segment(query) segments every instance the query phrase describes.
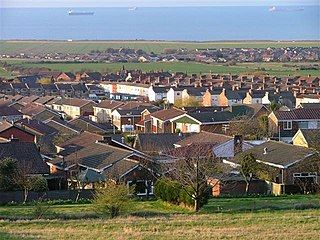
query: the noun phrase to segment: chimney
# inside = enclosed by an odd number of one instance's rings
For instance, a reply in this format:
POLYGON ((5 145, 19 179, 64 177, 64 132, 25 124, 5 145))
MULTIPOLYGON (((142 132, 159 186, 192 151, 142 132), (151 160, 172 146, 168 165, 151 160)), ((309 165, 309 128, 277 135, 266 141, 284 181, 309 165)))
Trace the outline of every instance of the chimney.
POLYGON ((112 142, 112 137, 110 136, 104 136, 103 139, 104 143, 111 144, 112 142))
POLYGON ((242 135, 235 135, 234 138, 234 155, 235 155, 242 152, 243 139, 242 135))

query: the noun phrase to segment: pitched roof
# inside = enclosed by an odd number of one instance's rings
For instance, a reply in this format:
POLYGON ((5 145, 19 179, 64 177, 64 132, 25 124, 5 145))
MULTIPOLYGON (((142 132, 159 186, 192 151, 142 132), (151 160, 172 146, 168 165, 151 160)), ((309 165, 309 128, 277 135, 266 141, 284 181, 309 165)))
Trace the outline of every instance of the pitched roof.
POLYGON ((163 110, 162 110, 155 112, 151 114, 151 117, 154 117, 163 121, 166 121, 181 115, 185 113, 185 111, 175 108, 171 108, 163 110))
POLYGON ((90 103, 95 103, 93 102, 88 100, 73 98, 74 99, 69 99, 62 104, 72 106, 78 107, 82 107, 90 103))
POLYGON ((0 121, 0 132, 2 132, 12 127, 14 126, 10 123, 6 121, 0 121))
POLYGON ((229 140, 233 137, 222 134, 208 132, 202 131, 199 133, 197 133, 185 138, 184 139, 180 141, 175 143, 175 145, 184 146, 190 145, 196 143, 211 143, 220 144, 229 140))
POLYGON ((306 109, 320 109, 320 103, 301 103, 299 104, 301 108, 306 109))
POLYGON ((202 157, 206 157, 213 153, 213 147, 217 145, 217 143, 193 143, 187 146, 179 147, 170 150, 164 153, 165 155, 170 156, 176 158, 184 158, 202 157))
POLYGON ((320 146, 320 129, 300 129, 300 130, 304 137, 307 142, 307 143, 309 147, 320 146))
MULTIPOLYGON (((223 111, 219 112, 210 112, 190 113, 186 115, 191 117, 195 119, 203 124, 207 123, 222 122, 228 122, 235 118, 236 116, 235 114, 228 111, 223 111)), ((178 119, 177 121, 179 121, 178 119)))
MULTIPOLYGON (((89 145, 84 148, 77 151, 63 158, 66 163, 67 167, 74 165, 77 161, 79 165, 89 168, 98 170, 98 171, 102 170, 118 161, 130 156, 134 152, 111 146, 107 144, 97 142, 89 145)), ((51 162, 54 164, 59 164, 64 160, 60 158, 56 158, 51 162)))
POLYGON ((135 145, 134 147, 143 152, 155 152, 166 151, 174 147, 174 144, 192 135, 192 134, 188 133, 188 134, 166 133, 160 133, 156 134, 150 133, 139 133, 136 138, 135 145))
POLYGON ((18 110, 13 107, 4 106, 0 106, 0 116, 15 116, 19 115, 17 116, 21 115, 22 117, 22 113, 18 111, 18 110))
POLYGON ((55 98, 52 96, 43 96, 45 97, 41 97, 35 101, 34 102, 39 104, 43 104, 43 105, 53 100, 55 98))
POLYGON ((6 157, 10 157, 16 159, 21 166, 26 167, 26 170, 28 174, 47 174, 49 173, 49 169, 47 165, 43 160, 37 147, 34 143, 26 142, 20 142, 16 140, 4 143, 0 143, 0 148, 1 156, 0 160, 6 157))
MULTIPOLYGON (((281 168, 286 168, 311 155, 315 153, 314 150, 303 147, 296 146, 291 144, 275 141, 270 140, 260 145, 258 145, 244 152, 245 153, 251 153, 255 156, 257 160, 270 165, 281 168), (267 154, 264 154, 264 149, 267 148, 267 154)), ((241 158, 241 154, 237 154, 233 161, 239 162, 241 158)))
POLYGON ((273 112, 277 119, 280 120, 305 120, 310 119, 308 120, 320 119, 320 109, 307 109, 301 108, 303 109, 296 109, 289 111, 277 111, 273 112))
POLYGON ((92 121, 89 119, 81 116, 79 117, 71 120, 68 122, 80 128, 85 131, 85 130, 89 131, 98 132, 107 132, 111 130, 113 130, 113 126, 109 123, 103 123, 103 124, 92 121))
POLYGON ((44 135, 48 135, 53 134, 58 132, 58 130, 54 128, 49 125, 38 120, 33 119, 28 119, 24 118, 26 119, 22 119, 14 123, 22 127, 26 127, 30 128, 35 131, 44 135))

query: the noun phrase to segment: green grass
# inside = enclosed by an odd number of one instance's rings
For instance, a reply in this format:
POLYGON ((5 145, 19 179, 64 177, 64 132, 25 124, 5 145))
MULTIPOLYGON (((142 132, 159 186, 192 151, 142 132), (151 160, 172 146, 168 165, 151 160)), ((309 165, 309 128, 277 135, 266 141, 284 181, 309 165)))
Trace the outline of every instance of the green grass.
POLYGON ((239 63, 235 66, 224 66, 220 64, 203 64, 192 62, 167 62, 145 63, 77 63, 71 62, 67 63, 53 62, 40 62, 21 60, 6 60, 7 63, 31 68, 44 67, 54 70, 75 72, 82 71, 114 72, 120 70, 124 65, 126 69, 140 69, 144 71, 159 70, 169 71, 173 73, 176 72, 187 72, 188 74, 197 73, 195 74, 204 73, 228 74, 229 73, 233 74, 252 73, 258 71, 262 68, 266 68, 264 72, 273 75, 307 75, 309 74, 313 76, 320 75, 320 70, 297 70, 298 66, 300 66, 313 63, 296 63, 288 64, 289 66, 284 67, 282 63, 239 63))
MULTIPOLYGON (((132 212, 114 219, 104 218, 87 219, 84 214, 93 214, 94 210, 91 204, 53 205, 49 210, 59 214, 79 216, 75 218, 21 220, 0 220, 0 239, 77 239, 164 239, 168 240, 175 239, 187 240, 192 239, 297 239, 318 239, 320 232, 320 209, 296 210, 270 210, 270 206, 292 208, 298 204, 320 204, 320 195, 295 195, 291 196, 267 197, 217 198, 210 199, 208 204, 197 214, 188 209, 164 203, 158 200, 154 201, 136 202, 132 212)), ((32 215, 32 206, 1 206, 0 215, 28 217, 32 215)))
POLYGON ((319 41, 275 42, 277 41, 233 41, 211 42, 176 42, 154 41, 75 41, 71 42, 63 41, 0 41, 0 53, 4 54, 11 53, 56 53, 54 52, 63 53, 87 53, 93 50, 98 50, 102 51, 108 48, 113 48, 117 49, 123 47, 128 48, 141 49, 148 52, 162 53, 167 48, 174 49, 185 48, 189 49, 206 48, 256 48, 279 47, 288 47, 292 46, 309 47, 319 47, 319 41))

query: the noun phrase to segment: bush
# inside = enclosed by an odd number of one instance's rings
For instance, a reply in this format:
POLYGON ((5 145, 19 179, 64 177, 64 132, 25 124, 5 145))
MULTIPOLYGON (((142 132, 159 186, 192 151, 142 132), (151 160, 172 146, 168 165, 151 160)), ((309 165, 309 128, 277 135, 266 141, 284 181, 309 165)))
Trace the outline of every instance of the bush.
POLYGON ((181 185, 178 182, 165 179, 159 179, 155 184, 154 188, 154 192, 157 197, 164 201, 169 202, 175 204, 179 204, 177 205, 183 204, 187 206, 191 206, 194 204, 193 199, 189 196, 192 195, 192 189, 190 188, 183 189, 181 185))
POLYGON ((96 190, 96 191, 93 202, 95 209, 98 213, 109 214, 110 214, 112 219, 117 216, 122 212, 123 212, 129 208, 131 204, 130 203, 132 202, 129 196, 130 191, 128 191, 127 185, 124 183, 114 183, 113 181, 109 181, 108 183, 107 181, 105 188, 100 189, 96 190))
POLYGON ((40 176, 34 176, 33 178, 32 176, 31 182, 32 190, 36 192, 44 192, 48 190, 48 185, 47 181, 44 177, 40 176))

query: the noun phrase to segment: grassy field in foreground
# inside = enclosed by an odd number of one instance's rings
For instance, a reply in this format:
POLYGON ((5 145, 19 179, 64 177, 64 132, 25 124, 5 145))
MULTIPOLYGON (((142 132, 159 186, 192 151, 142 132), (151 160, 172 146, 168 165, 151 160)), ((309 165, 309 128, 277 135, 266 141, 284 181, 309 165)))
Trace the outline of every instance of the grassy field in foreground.
POLYGON ((279 47, 288 47, 292 46, 309 47, 319 47, 319 41, 283 41, 279 42, 275 41, 233 41, 211 42, 177 42, 155 41, 74 41, 70 42, 66 41, 0 41, 0 54, 17 53, 87 53, 93 50, 98 50, 103 51, 109 48, 113 48, 117 49, 122 47, 127 48, 141 49, 147 52, 163 53, 166 48, 176 49, 183 48, 191 49, 204 48, 256 48, 279 47))
MULTIPOLYGON (((49 215, 43 219, 23 220, 0 220, 0 239, 107 239, 196 239, 318 239, 320 232, 320 209, 296 210, 273 210, 277 207, 279 209, 290 208, 294 209, 298 206, 320 205, 320 195, 294 195, 292 196, 265 197, 221 198, 212 198, 199 213, 194 213, 190 210, 177 206, 170 205, 158 200, 154 201, 136 202, 130 212, 115 219, 109 219, 107 215, 100 218, 85 218, 94 212, 93 205, 87 204, 53 205, 49 210, 63 218, 48 219, 49 215)), ((0 206, 0 216, 27 218, 32 216, 33 206, 0 206)))
POLYGON ((306 65, 306 63, 302 63, 288 64, 284 67, 282 63, 240 63, 234 66, 225 66, 217 64, 201 64, 193 62, 167 62, 145 63, 76 63, 72 62, 68 63, 50 62, 38 62, 22 60, 6 60, 7 63, 31 68, 44 67, 54 70, 75 72, 80 71, 114 72, 120 70, 123 66, 127 69, 140 69, 144 71, 161 70, 172 72, 188 72, 188 74, 195 73, 197 74, 204 73, 229 74, 228 73, 234 74, 251 73, 262 70, 259 70, 262 68, 266 69, 262 72, 272 75, 306 75, 311 74, 309 75, 315 76, 320 75, 320 70, 297 70, 298 66, 306 65))
POLYGON ((287 211, 265 212, 251 212, 230 214, 228 213, 206 214, 173 214, 166 216, 142 217, 133 216, 121 217, 114 219, 105 219, 51 220, 20 220, 12 222, 0 220, 0 238, 3 239, 154 239, 185 239, 183 240, 192 239, 318 239, 320 234, 320 210, 285 210, 287 211))

